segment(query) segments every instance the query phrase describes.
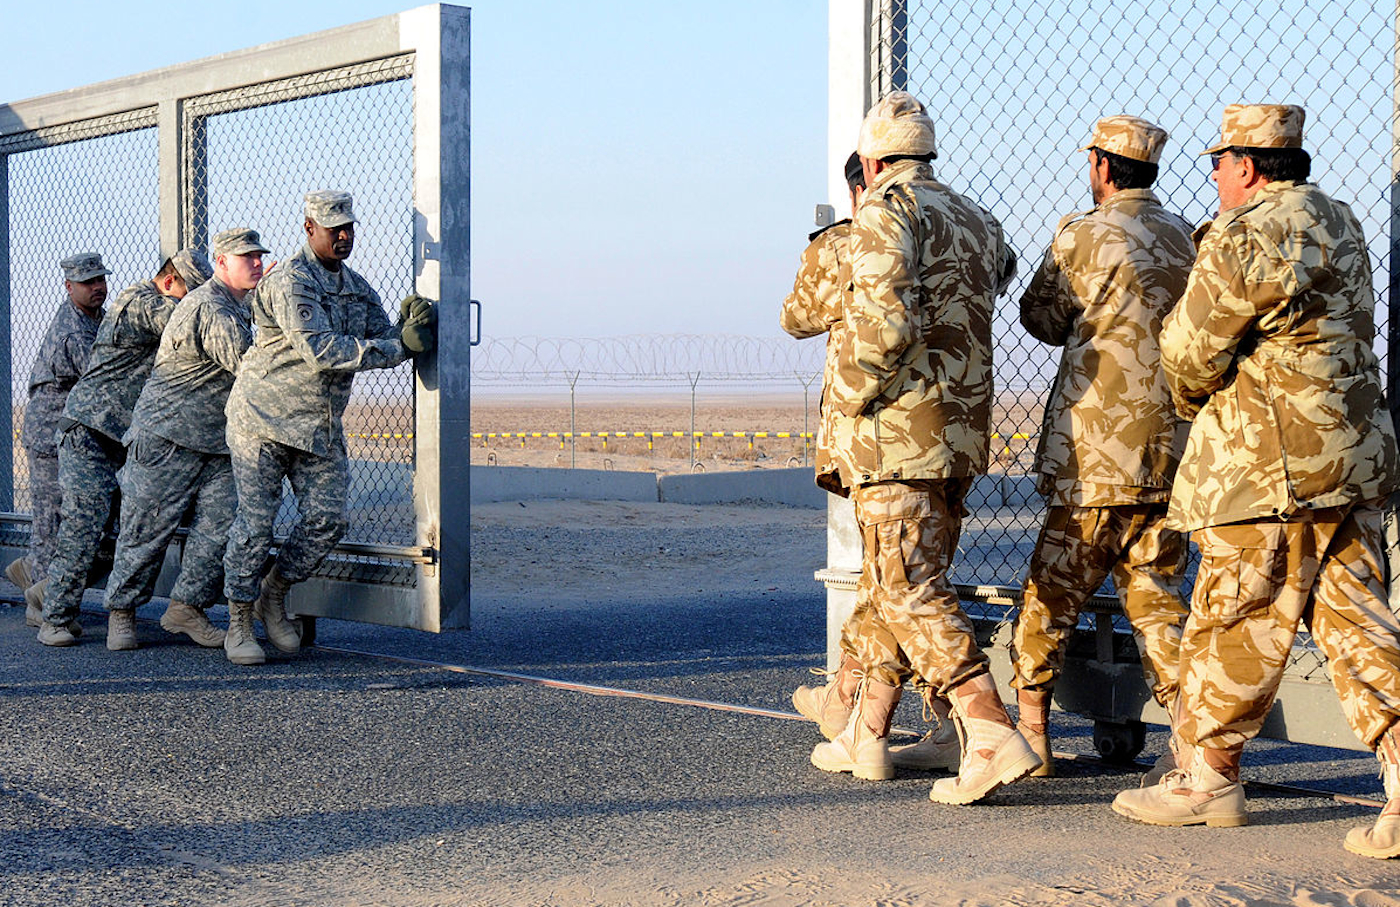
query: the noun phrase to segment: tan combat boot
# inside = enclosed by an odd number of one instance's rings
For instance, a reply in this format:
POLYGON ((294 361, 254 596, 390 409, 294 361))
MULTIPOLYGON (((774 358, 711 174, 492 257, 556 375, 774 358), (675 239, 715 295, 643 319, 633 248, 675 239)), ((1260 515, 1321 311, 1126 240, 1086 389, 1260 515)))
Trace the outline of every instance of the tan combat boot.
POLYGON ((1358 827, 1348 831, 1344 844, 1347 850, 1357 854, 1380 859, 1388 859, 1400 856, 1400 726, 1392 725, 1380 739, 1376 754, 1382 765, 1382 777, 1386 803, 1372 828, 1358 827))
POLYGON ((1183 826, 1204 824, 1211 827, 1235 827, 1247 824, 1244 789, 1238 780, 1238 767, 1243 745, 1225 749, 1209 749, 1180 743, 1178 754, 1185 757, 1186 767, 1169 771, 1158 784, 1148 787, 1126 790, 1119 793, 1112 804, 1114 811, 1136 821, 1161 826, 1183 826))
POLYGON ((1168 709, 1169 727, 1168 749, 1156 759, 1153 766, 1142 777, 1140 781, 1140 787, 1145 788, 1159 784, 1166 775, 1177 768, 1179 764, 1177 753, 1180 747, 1176 733, 1177 721, 1177 710, 1180 706, 1179 696, 1168 709))
POLYGON ((109 612, 106 646, 111 651, 136 650, 139 646, 135 633, 135 612, 131 609, 114 609, 109 612))
POLYGON ((895 767, 929 771, 957 771, 960 763, 961 749, 949 702, 930 687, 924 687, 924 719, 926 723, 935 723, 934 729, 925 734, 918 742, 889 748, 891 759, 895 767))
POLYGON ((44 578, 26 588, 24 594, 26 605, 26 625, 37 627, 43 623, 42 613, 44 599, 48 583, 48 579, 44 578))
POLYGON ((230 618, 229 625, 223 644, 228 660, 233 663, 243 665, 263 664, 266 659, 265 653, 254 636, 253 629, 254 602, 229 601, 230 618))
POLYGON ((22 556, 9 563, 5 569, 6 577, 23 592, 33 585, 34 579, 27 556, 22 556))
POLYGON ((793 693, 791 699, 796 710, 807 719, 818 723, 821 733, 829 740, 835 739, 845 728, 855 704, 855 695, 860 676, 859 664, 850 655, 843 653, 840 665, 835 673, 812 669, 816 673, 827 675, 827 683, 820 687, 799 686, 793 693))
POLYGON ((298 626, 287 619, 285 608, 285 598, 291 586, 275 566, 263 581, 259 597, 254 604, 254 616, 264 624, 268 641, 281 652, 294 655, 300 650, 301 634, 298 626))
POLYGON ((1018 718, 1016 725, 1017 730, 1041 760, 1042 765, 1030 773, 1030 777, 1051 777, 1055 775, 1055 767, 1048 734, 1049 713, 1052 694, 1051 690, 1028 690, 1022 689, 1017 691, 1018 718))
POLYGON ((890 757, 887 741, 895 707, 899 700, 903 688, 864 677, 861 681, 857 691, 855 708, 844 730, 835 739, 817 745, 810 756, 812 764, 827 772, 851 772, 855 777, 867 780, 888 780, 894 776, 894 767, 890 757))
POLYGON ((56 625, 43 621, 37 634, 38 641, 47 646, 56 647, 66 647, 75 645, 79 642, 77 638, 71 631, 69 625, 65 624, 56 625))
POLYGON ((212 648, 222 646, 226 636, 225 631, 214 626, 208 619, 204 610, 184 602, 172 599, 160 620, 160 627, 173 634, 185 634, 200 646, 212 648))
POLYGON ((962 758, 958 775, 954 778, 936 780, 929 794, 931 801, 949 804, 968 804, 979 800, 999 788, 1022 778, 1037 768, 1042 762, 1013 725, 1002 703, 991 674, 983 672, 949 690, 954 716, 962 737, 962 758))

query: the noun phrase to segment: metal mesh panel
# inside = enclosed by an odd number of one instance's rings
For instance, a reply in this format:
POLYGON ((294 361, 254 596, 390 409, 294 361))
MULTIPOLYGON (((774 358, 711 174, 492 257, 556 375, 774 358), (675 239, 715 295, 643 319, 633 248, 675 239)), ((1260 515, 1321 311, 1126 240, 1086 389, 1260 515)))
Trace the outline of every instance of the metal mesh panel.
MULTIPOLYGON (((37 130, 0 140, 0 154, 7 154, 11 307, 11 381, 14 435, 17 440, 27 397, 28 375, 46 328, 66 298, 59 260, 78 251, 98 251, 112 273, 108 278, 109 300, 127 285, 154 275, 162 263, 159 244, 157 139, 152 111, 142 111, 57 129, 37 130)), ((24 513, 32 509, 24 449, 14 444, 15 509, 24 513)))
MULTIPOLYGON (((190 224, 194 243, 205 246, 211 233, 239 225, 258 229, 275 260, 294 254, 304 242, 302 196, 309 191, 328 187, 353 193, 358 222, 355 249, 349 262, 380 294, 392 320, 397 318, 397 301, 413 290, 413 111, 411 55, 203 97, 185 105, 191 143, 190 224)), ((348 541, 409 544, 415 535, 412 501, 413 375, 410 363, 392 369, 359 374, 345 420, 351 465, 348 541)), ((289 496, 279 519, 278 533, 285 531, 295 511, 289 496)))
POLYGON ((1043 255, 1059 216, 1091 207, 1085 156, 1079 153, 1097 117, 1121 113, 1145 116, 1171 132, 1155 190, 1166 206, 1196 223, 1213 216, 1218 202, 1206 159, 1196 155, 1218 138, 1221 108, 1236 101, 1300 103, 1308 112, 1304 145, 1314 154, 1313 182, 1352 206, 1369 238, 1377 297, 1377 353, 1385 359, 1385 294, 1389 275, 1389 200, 1392 106, 1393 9, 1383 5, 1306 2, 1286 5, 1179 0, 1148 7, 1125 0, 996 0, 951 11, 947 4, 885 0, 873 4, 872 85, 877 96, 903 83, 928 106, 938 130, 937 172, 1000 218, 1022 264, 1016 281, 999 306, 994 327, 998 398, 993 429, 1000 437, 992 469, 1002 482, 1002 502, 973 512, 965 526, 956 577, 958 582, 1020 586, 1039 523, 1041 502, 1030 490, 1030 466, 1043 403, 1058 360, 1058 350, 1038 343, 1020 328, 1016 303, 1043 255))

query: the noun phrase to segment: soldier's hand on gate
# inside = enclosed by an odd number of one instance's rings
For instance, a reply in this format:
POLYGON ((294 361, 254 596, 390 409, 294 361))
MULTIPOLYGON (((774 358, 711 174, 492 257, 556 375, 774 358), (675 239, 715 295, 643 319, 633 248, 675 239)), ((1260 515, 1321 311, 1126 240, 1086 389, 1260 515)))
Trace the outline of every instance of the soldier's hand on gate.
POLYGON ((416 294, 410 294, 401 300, 400 311, 399 324, 402 325, 410 319, 414 310, 420 308, 423 304, 427 304, 427 300, 416 294))
POLYGON ((410 352, 416 355, 431 350, 435 344, 435 340, 437 316, 436 309, 430 301, 417 298, 418 305, 410 307, 409 313, 401 328, 401 338, 404 345, 410 352))

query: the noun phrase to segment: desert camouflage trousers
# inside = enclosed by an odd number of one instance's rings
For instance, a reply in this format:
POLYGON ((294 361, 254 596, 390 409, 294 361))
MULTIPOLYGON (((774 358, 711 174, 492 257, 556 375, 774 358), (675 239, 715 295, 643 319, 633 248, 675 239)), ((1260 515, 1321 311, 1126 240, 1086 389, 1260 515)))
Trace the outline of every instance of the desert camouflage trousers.
POLYGON ((339 542, 347 527, 345 508, 348 489, 348 457, 342 445, 330 456, 319 456, 272 441, 244 435, 231 435, 229 441, 239 499, 238 513, 233 524, 225 563, 227 600, 252 601, 259 596, 262 570, 272 545, 274 525, 280 507, 284 477, 290 483, 300 515, 277 552, 276 568, 283 578, 295 584, 309 577, 339 542))
POLYGON ((1216 749, 1239 745, 1255 736, 1272 706, 1298 629, 1304 625, 1328 662, 1331 678, 1350 726, 1364 743, 1374 748, 1381 735, 1400 717, 1400 621, 1388 605, 1384 575, 1381 501, 1359 505, 1315 510, 1289 521, 1266 520, 1210 527, 1194 533, 1203 557, 1181 643, 1181 707, 1178 731, 1185 742, 1216 749))
POLYGON ((43 455, 26 448, 29 477, 29 487, 32 506, 32 516, 28 557, 31 575, 37 580, 47 575, 61 518, 61 485, 59 481, 58 459, 56 455, 43 455))
POLYGON ((986 670, 989 662, 976 643, 971 623, 948 576, 961 529, 964 498, 972 483, 972 478, 879 483, 857 487, 852 495, 863 544, 863 561, 855 608, 843 627, 841 646, 876 680, 898 686, 913 673, 940 693, 986 670))
POLYGON ((48 574, 49 584, 44 597, 44 618, 55 625, 77 617, 104 534, 111 521, 118 491, 118 472, 125 461, 125 448, 118 442, 82 424, 70 424, 59 434, 58 447, 59 480, 63 488, 61 517, 48 574))
POLYGON ((167 549, 187 509, 193 506, 193 517, 184 546, 180 574, 169 598, 204 609, 218 601, 223 582, 223 556, 235 508, 233 477, 228 456, 198 452, 147 432, 137 432, 128 447, 128 459, 120 474, 122 500, 117 548, 104 602, 108 610, 135 609, 151 598, 167 549))
POLYGON ((1101 507, 1052 506, 1048 510, 1032 556, 1013 638, 1014 687, 1030 690, 1051 690, 1063 667, 1066 642, 1076 627, 1083 605, 1111 574, 1119 600, 1132 626, 1148 684, 1158 702, 1168 707, 1176 697, 1181 629, 1188 609, 1180 591, 1188 552, 1186 535, 1165 527, 1166 503, 1101 507))

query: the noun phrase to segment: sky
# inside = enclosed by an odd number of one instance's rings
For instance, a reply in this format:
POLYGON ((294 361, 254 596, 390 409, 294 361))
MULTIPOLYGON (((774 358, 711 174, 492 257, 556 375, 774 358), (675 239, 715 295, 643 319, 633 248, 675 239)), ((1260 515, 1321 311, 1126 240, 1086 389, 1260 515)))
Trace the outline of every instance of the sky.
MULTIPOLYGON (((826 67, 826 4, 817 0, 784 0, 663 3, 481 0, 472 8, 472 295, 484 305, 484 333, 491 336, 593 337, 680 333, 778 336, 777 309, 788 289, 817 203, 825 201, 826 67)), ((19 100, 394 13, 415 5, 361 0, 196 4, 171 17, 171 4, 140 0, 119 3, 61 2, 8 7, 0 43, 0 101, 19 100)))

